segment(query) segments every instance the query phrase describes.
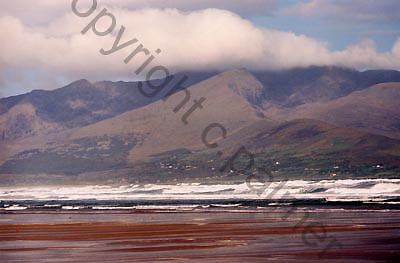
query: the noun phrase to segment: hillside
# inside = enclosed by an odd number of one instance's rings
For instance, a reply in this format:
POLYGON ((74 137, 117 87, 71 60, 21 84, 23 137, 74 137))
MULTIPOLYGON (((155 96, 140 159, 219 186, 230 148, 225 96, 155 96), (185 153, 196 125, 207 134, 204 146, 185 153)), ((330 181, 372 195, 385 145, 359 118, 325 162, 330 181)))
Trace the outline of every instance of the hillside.
MULTIPOLYGON (((205 128, 213 123, 218 123, 226 128, 228 134, 249 124, 263 117, 260 111, 251 104, 253 93, 261 92, 262 86, 250 73, 244 70, 233 70, 218 75, 193 86, 187 92, 179 92, 167 98, 139 109, 130 111, 108 120, 76 130, 72 133, 71 138, 76 138, 96 135, 101 136, 105 134, 119 134, 130 132, 145 134, 145 138, 139 149, 132 151, 131 156, 132 160, 154 154, 184 147, 197 148, 203 148, 201 136, 205 128), (194 104, 194 100, 200 101, 202 97, 203 101, 199 107, 185 118, 185 116, 194 104), (185 97, 189 99, 185 103, 185 97)), ((209 138, 220 136, 220 132, 214 134, 210 133, 209 138)))
POLYGON ((300 117, 322 120, 340 126, 356 128, 369 132, 384 135, 395 138, 400 138, 400 109, 398 101, 400 100, 400 83, 384 83, 370 87, 367 89, 355 92, 348 96, 324 103, 316 103, 303 105, 291 111, 283 111, 282 118, 292 119, 296 119, 300 117))
MULTIPOLYGON (((218 181, 243 181, 248 174, 255 173, 274 180, 299 179, 363 178, 397 177, 400 171, 400 141, 382 136, 370 134, 353 129, 336 127, 319 121, 302 119, 279 124, 264 120, 256 120, 250 125, 231 133, 226 140, 216 140, 221 147, 214 150, 200 149, 198 145, 179 148, 154 154, 143 159, 132 161, 129 152, 146 150, 146 137, 139 134, 117 134, 87 137, 72 140, 65 144, 54 144, 47 148, 30 150, 19 153, 0 167, 4 183, 20 183, 21 177, 24 183, 48 183, 57 184, 61 181, 66 184, 117 182, 143 183, 160 182, 172 183, 178 181, 193 182, 218 181), (221 170, 232 158, 237 150, 243 146, 254 155, 254 165, 241 172, 249 163, 248 155, 238 156, 233 163, 235 170, 227 169, 221 170), (24 177, 6 176, 11 173, 24 175, 24 177), (218 149, 224 153, 220 158, 217 154, 218 149)), ((149 144, 153 146, 157 143, 153 141, 149 144)), ((160 152, 159 148, 153 151, 160 152)))
POLYGON ((351 69, 332 67, 316 67, 297 68, 281 71, 273 71, 253 72, 253 75, 263 84, 264 88, 262 99, 267 108, 271 103, 290 108, 309 103, 318 102, 325 102, 346 96, 355 91, 362 90, 376 84, 388 82, 400 82, 400 72, 392 70, 372 70, 361 72, 351 69))
MULTIPOLYGON (((340 177, 353 176, 375 176, 379 174, 396 174, 400 173, 400 140, 393 139, 360 131, 356 129, 339 127, 320 121, 308 119, 298 119, 273 125, 264 121, 259 121, 250 126, 238 131, 230 137, 227 143, 236 146, 229 149, 238 149, 239 146, 243 146, 255 156, 255 168, 270 171, 276 171, 275 177, 284 178, 298 177, 303 178, 328 178, 333 174, 340 177), (379 165, 379 170, 375 167, 379 165)), ((235 166, 245 167, 249 158, 244 154, 243 158, 238 158, 235 166)))

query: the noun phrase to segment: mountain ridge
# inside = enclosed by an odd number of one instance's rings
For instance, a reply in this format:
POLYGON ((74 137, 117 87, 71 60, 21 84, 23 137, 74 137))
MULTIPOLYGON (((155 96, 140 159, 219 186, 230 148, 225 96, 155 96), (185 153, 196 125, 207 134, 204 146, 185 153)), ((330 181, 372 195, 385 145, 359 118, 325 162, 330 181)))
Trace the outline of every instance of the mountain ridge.
MULTIPOLYGON (((292 175, 310 176, 304 169, 319 165, 322 171, 311 176, 327 177, 335 162, 340 163, 346 176, 365 173, 371 175, 371 167, 379 162, 386 164, 386 174, 393 174, 400 165, 400 143, 396 138, 399 113, 396 104, 400 94, 398 90, 400 83, 383 83, 370 87, 364 87, 377 81, 397 80, 398 71, 370 71, 366 73, 348 69, 314 67, 309 69, 297 69, 281 72, 254 73, 242 68, 219 73, 195 73, 196 79, 182 84, 186 89, 177 89, 178 78, 150 99, 139 92, 137 82, 115 82, 105 81, 93 83, 83 79, 53 91, 34 91, 27 94, 0 100, 0 148, 0 174, 48 174, 48 178, 55 175, 76 176, 84 181, 89 177, 98 178, 99 173, 110 176, 114 173, 126 179, 146 170, 146 178, 162 178, 170 176, 183 176, 187 173, 202 176, 209 173, 208 163, 226 162, 242 146, 253 152, 257 159, 263 163, 273 165, 273 161, 278 159, 289 166, 280 171, 292 175), (164 161, 179 166, 173 171, 165 171, 164 161), (216 148, 207 147, 204 140, 215 144, 216 148), (393 127, 388 133, 382 132, 383 127, 393 127), (281 93, 275 93, 278 87, 282 87, 281 93), (367 80, 359 80, 360 76, 366 76, 367 80), (361 122, 367 127, 359 127, 361 122), (194 169, 184 167, 202 167, 194 169)), ((153 85, 160 84, 163 80, 154 80, 153 85)))

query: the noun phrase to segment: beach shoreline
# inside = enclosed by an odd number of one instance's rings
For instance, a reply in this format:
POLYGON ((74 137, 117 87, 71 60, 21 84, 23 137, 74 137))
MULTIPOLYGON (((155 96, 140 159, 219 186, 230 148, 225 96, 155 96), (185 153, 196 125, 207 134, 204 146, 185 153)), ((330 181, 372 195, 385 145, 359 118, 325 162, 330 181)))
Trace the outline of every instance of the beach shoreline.
POLYGON ((353 211, 340 210, 309 211, 310 216, 307 220, 306 225, 316 225, 323 222, 324 228, 310 230, 303 227, 296 227, 304 216, 304 210, 294 211, 290 218, 282 221, 282 215, 288 211, 283 208, 259 211, 170 211, 145 210, 141 211, 62 211, 16 211, 0 214, 0 262, 192 262, 380 262, 393 262, 400 257, 400 212, 384 210, 372 212, 367 210, 353 211), (324 236, 332 237, 337 241, 337 245, 330 245, 328 238, 325 242, 316 242, 324 236), (308 244, 319 244, 314 247, 308 244))

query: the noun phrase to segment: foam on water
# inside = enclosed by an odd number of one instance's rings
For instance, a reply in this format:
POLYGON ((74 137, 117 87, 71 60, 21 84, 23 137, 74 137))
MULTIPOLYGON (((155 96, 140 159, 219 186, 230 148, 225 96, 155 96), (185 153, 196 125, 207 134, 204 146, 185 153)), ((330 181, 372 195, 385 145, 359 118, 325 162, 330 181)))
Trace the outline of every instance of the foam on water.
POLYGON ((0 187, 0 200, 195 200, 218 199, 307 199, 346 200, 362 200, 378 201, 384 199, 400 197, 400 179, 363 179, 361 180, 334 180, 312 181, 297 180, 284 182, 274 182, 266 184, 264 188, 255 184, 249 187, 248 183, 236 184, 220 184, 212 185, 195 183, 197 184, 157 185, 153 184, 141 185, 103 186, 51 187, 22 187, 14 188, 0 187), (262 193, 259 189, 265 190, 262 193))

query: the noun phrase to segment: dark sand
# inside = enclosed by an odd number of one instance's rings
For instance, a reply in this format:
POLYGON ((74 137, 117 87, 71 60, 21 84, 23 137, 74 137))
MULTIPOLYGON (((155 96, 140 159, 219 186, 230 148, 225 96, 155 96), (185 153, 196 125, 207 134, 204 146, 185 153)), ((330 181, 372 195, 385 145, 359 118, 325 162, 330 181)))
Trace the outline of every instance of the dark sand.
POLYGON ((304 211, 295 211, 289 214, 285 210, 260 212, 252 211, 240 211, 170 212, 149 211, 140 213, 131 211, 93 212, 63 212, 59 211, 47 212, 43 211, 0 213, 0 262, 151 262, 342 262, 400 262, 400 211, 310 211, 306 219, 304 211))

